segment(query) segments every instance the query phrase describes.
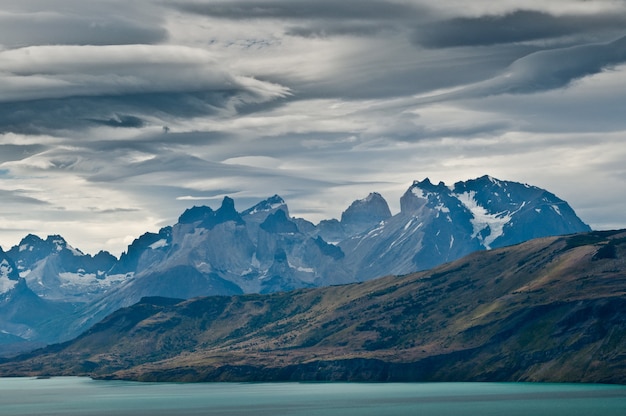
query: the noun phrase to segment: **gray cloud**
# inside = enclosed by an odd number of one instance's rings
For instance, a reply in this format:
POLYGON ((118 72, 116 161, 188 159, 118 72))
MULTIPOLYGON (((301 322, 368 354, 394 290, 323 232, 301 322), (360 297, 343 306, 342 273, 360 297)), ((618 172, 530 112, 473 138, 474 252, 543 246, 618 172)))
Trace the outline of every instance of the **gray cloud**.
POLYGON ((160 27, 143 23, 105 15, 99 18, 86 18, 82 16, 71 16, 50 12, 40 12, 38 13, 0 14, 0 44, 10 48, 22 47, 32 45, 111 45, 134 44, 152 44, 162 42, 167 39, 167 31, 160 27))
POLYGON ((350 35, 357 36, 374 36, 382 32, 396 32, 405 30, 406 26, 423 20, 431 14, 430 10, 422 5, 383 0, 355 1, 310 0, 300 1, 271 0, 269 1, 239 1, 200 3, 202 2, 186 2, 175 6, 180 10, 216 18, 234 20, 265 19, 283 19, 289 23, 285 29, 286 35, 306 37, 321 37, 350 35))
POLYGON ((37 144, 28 145, 10 144, 0 144, 0 163, 5 162, 11 161, 20 160, 27 157, 42 151, 46 149, 46 146, 41 145, 37 144))
POLYGON ((431 48, 467 46, 480 46, 550 39, 571 35, 584 36, 592 36, 599 32, 622 32, 626 26, 626 17, 618 15, 612 15, 604 14, 588 16, 566 14, 557 16, 544 12, 533 10, 518 10, 504 15, 491 15, 475 17, 461 17, 420 25, 415 28, 413 39, 417 44, 431 48))
POLYGON ((120 46, 42 46, 0 51, 0 85, 4 87, 0 103, 0 132, 40 133, 50 130, 83 128, 94 123, 118 127, 141 127, 147 123, 146 116, 161 118, 165 121, 170 117, 190 117, 213 114, 222 111, 233 111, 234 107, 248 103, 259 103, 284 96, 288 91, 281 86, 229 73, 208 52, 195 48, 167 46, 124 45, 120 46))
POLYGON ((40 234, 60 233, 87 253, 106 248, 118 254, 138 235, 172 223, 188 206, 202 204, 218 207, 224 195, 232 196, 241 210, 276 192, 288 201, 291 213, 314 221, 338 216, 352 201, 374 191, 381 192, 396 211, 399 198, 414 179, 428 178, 449 183, 486 174, 542 186, 569 201, 592 226, 624 225, 626 205, 623 161, 626 157, 623 86, 626 82, 624 2, 526 2, 520 11, 512 2, 463 2, 286 0, 203 1, 101 0, 6 0, 0 13, 0 215, 1 243, 9 246, 23 237, 23 230, 40 234))
POLYGON ((184 2, 175 6, 181 10, 214 17, 230 19, 302 19, 306 20, 315 19, 331 19, 335 20, 354 19, 386 20, 393 19, 409 19, 420 15, 425 9, 414 5, 383 0, 365 1, 343 1, 339 2, 330 0, 310 0, 302 1, 275 0, 271 1, 220 1, 207 3, 195 2, 184 2))
POLYGON ((90 210, 95 213, 100 214, 110 214, 125 213, 129 213, 138 212, 139 210, 140 209, 132 208, 113 208, 103 209, 96 207, 89 207, 90 210))
POLYGON ((40 206, 49 205, 48 202, 39 199, 28 195, 32 192, 20 189, 14 190, 0 190, 0 201, 1 199, 4 206, 8 205, 17 204, 31 206, 40 206))
POLYGON ((105 120, 93 119, 89 120, 96 124, 100 124, 105 126, 125 128, 140 128, 145 126, 145 121, 138 117, 130 115, 119 114, 115 114, 115 116, 111 118, 105 120))
POLYGON ((441 94, 418 100, 421 104, 481 97, 503 94, 525 94, 565 87, 573 82, 586 76, 597 74, 605 70, 626 62, 626 35, 612 42, 596 44, 585 44, 562 48, 548 49, 531 53, 515 61, 504 71, 500 74, 487 80, 472 84, 458 90, 441 94))
POLYGON ((286 35, 306 37, 322 37, 347 35, 362 36, 374 36, 383 32, 395 32, 400 31, 398 27, 392 24, 388 24, 377 22, 369 22, 357 21, 339 22, 332 20, 321 20, 321 21, 304 25, 294 25, 287 28, 286 35))
POLYGON ((528 92, 561 87, 567 85, 573 80, 597 73, 606 68, 626 62, 626 35, 612 42, 604 44, 597 44, 579 45, 561 49, 540 51, 520 59, 511 65, 510 70, 503 78, 496 79, 492 82, 494 89, 501 88, 506 92, 528 92))

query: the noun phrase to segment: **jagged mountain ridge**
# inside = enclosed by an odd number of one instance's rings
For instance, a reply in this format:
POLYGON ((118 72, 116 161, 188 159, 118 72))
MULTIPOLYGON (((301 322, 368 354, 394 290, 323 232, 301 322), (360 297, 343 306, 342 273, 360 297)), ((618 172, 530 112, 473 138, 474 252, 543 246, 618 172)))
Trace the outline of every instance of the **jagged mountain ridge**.
POLYGON ((626 314, 626 229, 537 239, 513 246, 475 253, 431 270, 398 277, 391 276, 354 284, 260 295, 222 296, 190 299, 146 298, 131 307, 120 309, 71 342, 49 347, 0 365, 0 376, 88 375, 93 377, 157 381, 526 381, 626 383, 626 329, 623 324, 626 314))
POLYGON ((17 269, 37 295, 49 301, 81 304, 69 320, 65 319, 56 337, 50 337, 47 327, 32 327, 32 338, 49 342, 72 338, 119 307, 129 306, 145 296, 177 296, 184 298, 199 296, 273 292, 362 281, 389 274, 402 274, 427 269, 478 250, 517 243, 535 237, 586 231, 590 228, 580 220, 566 202, 539 188, 485 176, 449 187, 442 183, 435 185, 427 179, 414 182, 401 199, 401 211, 392 216, 387 203, 380 194, 373 193, 349 206, 339 220, 323 221, 316 225, 305 220, 291 217, 285 201, 277 194, 241 212, 236 211, 234 200, 225 196, 220 208, 194 207, 185 211, 174 225, 162 228, 158 233, 146 233, 135 240, 119 260, 104 252, 91 257, 70 246, 59 236, 51 236, 46 240, 30 235, 6 254, 14 257, 17 269))
POLYGON ((19 275, 25 279, 29 287, 38 295, 49 300, 69 301, 76 302, 87 301, 100 294, 120 280, 120 276, 115 276, 111 271, 117 260, 114 256, 107 252, 102 251, 92 257, 69 245, 64 238, 58 235, 49 236, 44 240, 37 236, 29 234, 17 245, 13 247, 5 254, 14 261, 19 275))

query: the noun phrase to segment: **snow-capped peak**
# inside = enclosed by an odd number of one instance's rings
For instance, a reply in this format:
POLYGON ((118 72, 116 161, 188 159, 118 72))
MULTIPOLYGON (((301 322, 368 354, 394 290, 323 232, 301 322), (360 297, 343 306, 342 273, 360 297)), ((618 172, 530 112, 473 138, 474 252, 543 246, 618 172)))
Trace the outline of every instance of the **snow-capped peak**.
POLYGON ((500 181, 497 179, 489 175, 486 175, 486 178, 495 185, 501 186, 502 185, 500 181))
POLYGON ((49 237, 45 240, 52 246, 57 253, 65 249, 69 250, 74 256, 80 257, 85 255, 84 253, 68 244, 64 238, 58 235, 47 236, 49 237))
POLYGON ((375 199, 383 198, 382 197, 379 193, 375 192, 372 192, 366 197, 360 200, 359 201, 359 202, 366 203, 371 202, 375 199))
POLYGON ((253 215, 257 213, 264 212, 271 212, 283 207, 286 209, 286 204, 282 197, 276 194, 271 197, 267 199, 262 201, 250 208, 242 212, 242 216, 249 215, 253 215))

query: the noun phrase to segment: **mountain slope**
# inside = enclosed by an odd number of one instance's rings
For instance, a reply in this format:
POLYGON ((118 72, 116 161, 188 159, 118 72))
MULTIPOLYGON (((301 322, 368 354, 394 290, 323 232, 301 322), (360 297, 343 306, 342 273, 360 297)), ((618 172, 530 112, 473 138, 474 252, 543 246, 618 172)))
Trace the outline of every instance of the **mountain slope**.
POLYGON ((185 301, 150 298, 114 313, 72 342, 57 345, 0 365, 0 375, 46 375, 65 374, 149 380, 301 380, 426 381, 564 381, 626 383, 626 230, 537 239, 515 246, 474 253, 462 259, 431 270, 400 277, 388 277, 355 284, 264 295, 248 295, 199 298, 185 301))

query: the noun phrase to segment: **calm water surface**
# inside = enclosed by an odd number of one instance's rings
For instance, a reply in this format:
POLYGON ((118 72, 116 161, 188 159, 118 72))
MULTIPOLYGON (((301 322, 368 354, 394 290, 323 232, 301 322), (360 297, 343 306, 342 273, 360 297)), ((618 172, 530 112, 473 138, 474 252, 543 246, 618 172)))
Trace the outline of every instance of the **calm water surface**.
POLYGON ((203 383, 195 384, 122 382, 118 381, 96 381, 86 378, 63 377, 42 380, 29 378, 0 378, 0 416, 27 415, 47 416, 52 415, 178 415, 217 415, 294 416, 409 415, 413 416, 448 415, 494 415, 571 416, 582 415, 626 416, 626 386, 570 384, 494 383, 401 383, 379 384, 339 383, 203 383))

